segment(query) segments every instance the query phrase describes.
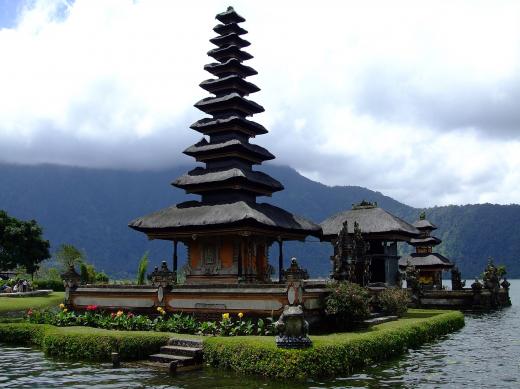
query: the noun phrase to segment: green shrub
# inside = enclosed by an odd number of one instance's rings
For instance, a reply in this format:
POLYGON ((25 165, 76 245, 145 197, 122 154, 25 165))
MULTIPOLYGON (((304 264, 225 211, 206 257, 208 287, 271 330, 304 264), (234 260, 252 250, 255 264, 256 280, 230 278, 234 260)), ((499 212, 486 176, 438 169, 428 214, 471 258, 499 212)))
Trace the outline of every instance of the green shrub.
POLYGON ((404 319, 374 327, 370 331, 319 336, 311 336, 313 347, 303 350, 289 350, 277 348, 272 338, 213 337, 204 339, 204 361, 214 367, 230 369, 242 374, 262 375, 282 379, 305 379, 309 377, 327 377, 352 374, 355 370, 379 361, 384 361, 401 354, 411 347, 416 347, 437 337, 454 331, 464 326, 464 317, 460 312, 446 311, 444 313, 428 314, 432 316, 414 320, 404 319))
POLYGON ((57 280, 47 279, 49 280, 42 280, 38 279, 33 282, 33 287, 36 289, 51 289, 55 291, 59 291, 63 292, 64 288, 63 281, 57 280))
POLYGON ((109 282, 109 278, 107 274, 103 272, 97 272, 95 276, 95 283, 101 284, 105 284, 109 282))
POLYGON ((396 315, 401 317, 407 312, 408 308, 408 304, 410 301, 410 297, 407 290, 399 288, 386 288, 377 296, 377 300, 380 307, 383 312, 388 315, 396 315))
POLYGON ((326 298, 325 302, 326 308, 326 313, 335 317, 339 321, 338 325, 344 325, 348 327, 369 317, 370 313, 370 297, 368 291, 364 288, 356 284, 348 282, 329 283, 328 288, 330 292, 326 298))
POLYGON ((112 352, 117 351, 123 360, 134 360, 145 359, 151 354, 158 352, 161 346, 165 345, 172 334, 148 332, 132 332, 110 331, 98 329, 78 327, 66 328, 60 328, 49 325, 42 325, 27 323, 0 323, 0 338, 3 342, 13 344, 33 344, 41 346, 46 355, 53 356, 75 360, 106 361, 110 360, 112 352))

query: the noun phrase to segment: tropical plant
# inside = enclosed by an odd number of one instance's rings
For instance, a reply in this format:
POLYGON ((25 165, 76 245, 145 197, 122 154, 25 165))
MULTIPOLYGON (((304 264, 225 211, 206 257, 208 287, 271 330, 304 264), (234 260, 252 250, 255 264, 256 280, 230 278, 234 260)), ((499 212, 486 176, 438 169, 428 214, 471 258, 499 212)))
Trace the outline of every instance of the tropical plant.
POLYGON ((399 288, 386 288, 377 296, 377 301, 381 309, 385 314, 390 315, 395 315, 401 317, 407 312, 408 308, 408 304, 410 301, 410 297, 407 290, 399 288))
POLYGON ((62 266, 64 271, 68 271, 68 268, 73 267, 85 261, 85 254, 81 251, 71 244, 62 244, 59 248, 54 257, 62 266))
POLYGON ((326 309, 326 313, 337 318, 337 325, 349 327, 369 317, 370 313, 370 297, 368 291, 364 288, 356 284, 348 282, 336 282, 328 285, 329 293, 325 301, 326 309))
POLYGON ((149 255, 148 251, 144 253, 139 262, 137 273, 137 285, 144 285, 146 277, 146 273, 149 260, 148 255, 149 255))

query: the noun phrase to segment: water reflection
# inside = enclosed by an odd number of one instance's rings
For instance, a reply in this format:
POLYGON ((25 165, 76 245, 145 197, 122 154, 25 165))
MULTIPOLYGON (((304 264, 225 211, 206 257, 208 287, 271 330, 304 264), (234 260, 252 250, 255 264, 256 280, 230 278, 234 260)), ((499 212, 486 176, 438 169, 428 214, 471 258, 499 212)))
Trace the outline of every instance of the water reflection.
POLYGON ((346 388, 391 388, 482 387, 519 388, 520 382, 520 280, 513 280, 511 291, 513 307, 488 314, 471 314, 466 316, 466 326, 459 332, 446 336, 439 341, 410 351, 405 356, 366 368, 362 373, 328 380, 310 381, 299 383, 274 381, 261 378, 237 376, 233 373, 210 369, 186 373, 173 377, 164 372, 141 366, 125 364, 123 368, 113 370, 110 364, 89 364, 60 361, 45 358, 39 350, 23 347, 0 346, 0 388, 188 388, 192 389, 203 388, 346 388))

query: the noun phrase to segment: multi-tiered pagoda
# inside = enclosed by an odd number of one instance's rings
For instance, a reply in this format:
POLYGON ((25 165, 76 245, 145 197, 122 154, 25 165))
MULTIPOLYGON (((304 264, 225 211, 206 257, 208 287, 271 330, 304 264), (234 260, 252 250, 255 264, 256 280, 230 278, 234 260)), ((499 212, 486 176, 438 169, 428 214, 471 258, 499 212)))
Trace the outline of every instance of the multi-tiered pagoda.
POLYGON ((275 206, 257 202, 257 196, 269 196, 273 193, 284 189, 281 183, 265 173, 254 170, 253 166, 275 157, 263 147, 250 143, 250 138, 267 133, 265 127, 247 118, 264 111, 263 107, 248 98, 250 94, 259 91, 258 87, 245 79, 258 73, 242 63, 253 57, 243 49, 251 44, 241 36, 248 32, 238 25, 246 20, 230 8, 215 17, 220 23, 212 29, 219 35, 209 40, 217 47, 207 53, 217 61, 203 67, 215 77, 202 82, 200 86, 213 95, 197 102, 194 106, 210 116, 196 122, 190 127, 206 136, 183 152, 206 165, 190 171, 173 182, 174 186, 201 197, 201 201, 188 201, 139 218, 130 223, 131 228, 146 233, 150 239, 170 240, 174 242, 174 272, 177 266, 177 242, 183 242, 188 248, 188 261, 186 269, 187 283, 236 283, 242 281, 268 281, 273 270, 268 261, 268 249, 275 241, 280 244, 279 271, 283 267, 282 242, 286 240, 303 240, 309 235, 319 236, 321 232, 320 226, 275 206))
POLYGON ((413 224, 420 232, 420 237, 409 240, 409 244, 415 247, 416 252, 400 259, 399 266, 403 270, 408 266, 413 266, 419 271, 419 281, 422 285, 434 287, 442 289, 442 272, 451 269, 454 265, 448 258, 438 253, 433 252, 433 248, 442 242, 439 238, 432 236, 432 232, 438 228, 427 219, 424 211, 420 216, 419 220, 413 224))

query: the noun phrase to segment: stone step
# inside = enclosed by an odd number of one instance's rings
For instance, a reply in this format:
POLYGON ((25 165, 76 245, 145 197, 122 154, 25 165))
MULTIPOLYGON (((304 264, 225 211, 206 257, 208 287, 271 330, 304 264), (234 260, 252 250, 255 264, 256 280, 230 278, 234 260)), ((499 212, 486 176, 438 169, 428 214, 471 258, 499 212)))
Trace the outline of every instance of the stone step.
POLYGON ((364 320, 363 323, 370 326, 375 325, 381 324, 386 322, 393 321, 397 320, 399 318, 396 316, 380 316, 382 317, 377 317, 370 319, 364 320))
POLYGON ((176 345, 167 345, 160 348, 160 352, 163 354, 186 356, 196 358, 202 358, 202 348, 200 347, 174 346, 176 345))
POLYGON ((158 362, 170 364, 168 363, 173 362, 177 362, 177 367, 191 366, 192 365, 200 364, 196 359, 192 357, 176 355, 158 353, 160 354, 156 354, 150 355, 149 360, 153 362, 158 362))
POLYGON ((168 345, 173 346, 189 347, 198 348, 202 348, 203 344, 202 340, 200 339, 188 339, 170 338, 167 343, 168 345))

